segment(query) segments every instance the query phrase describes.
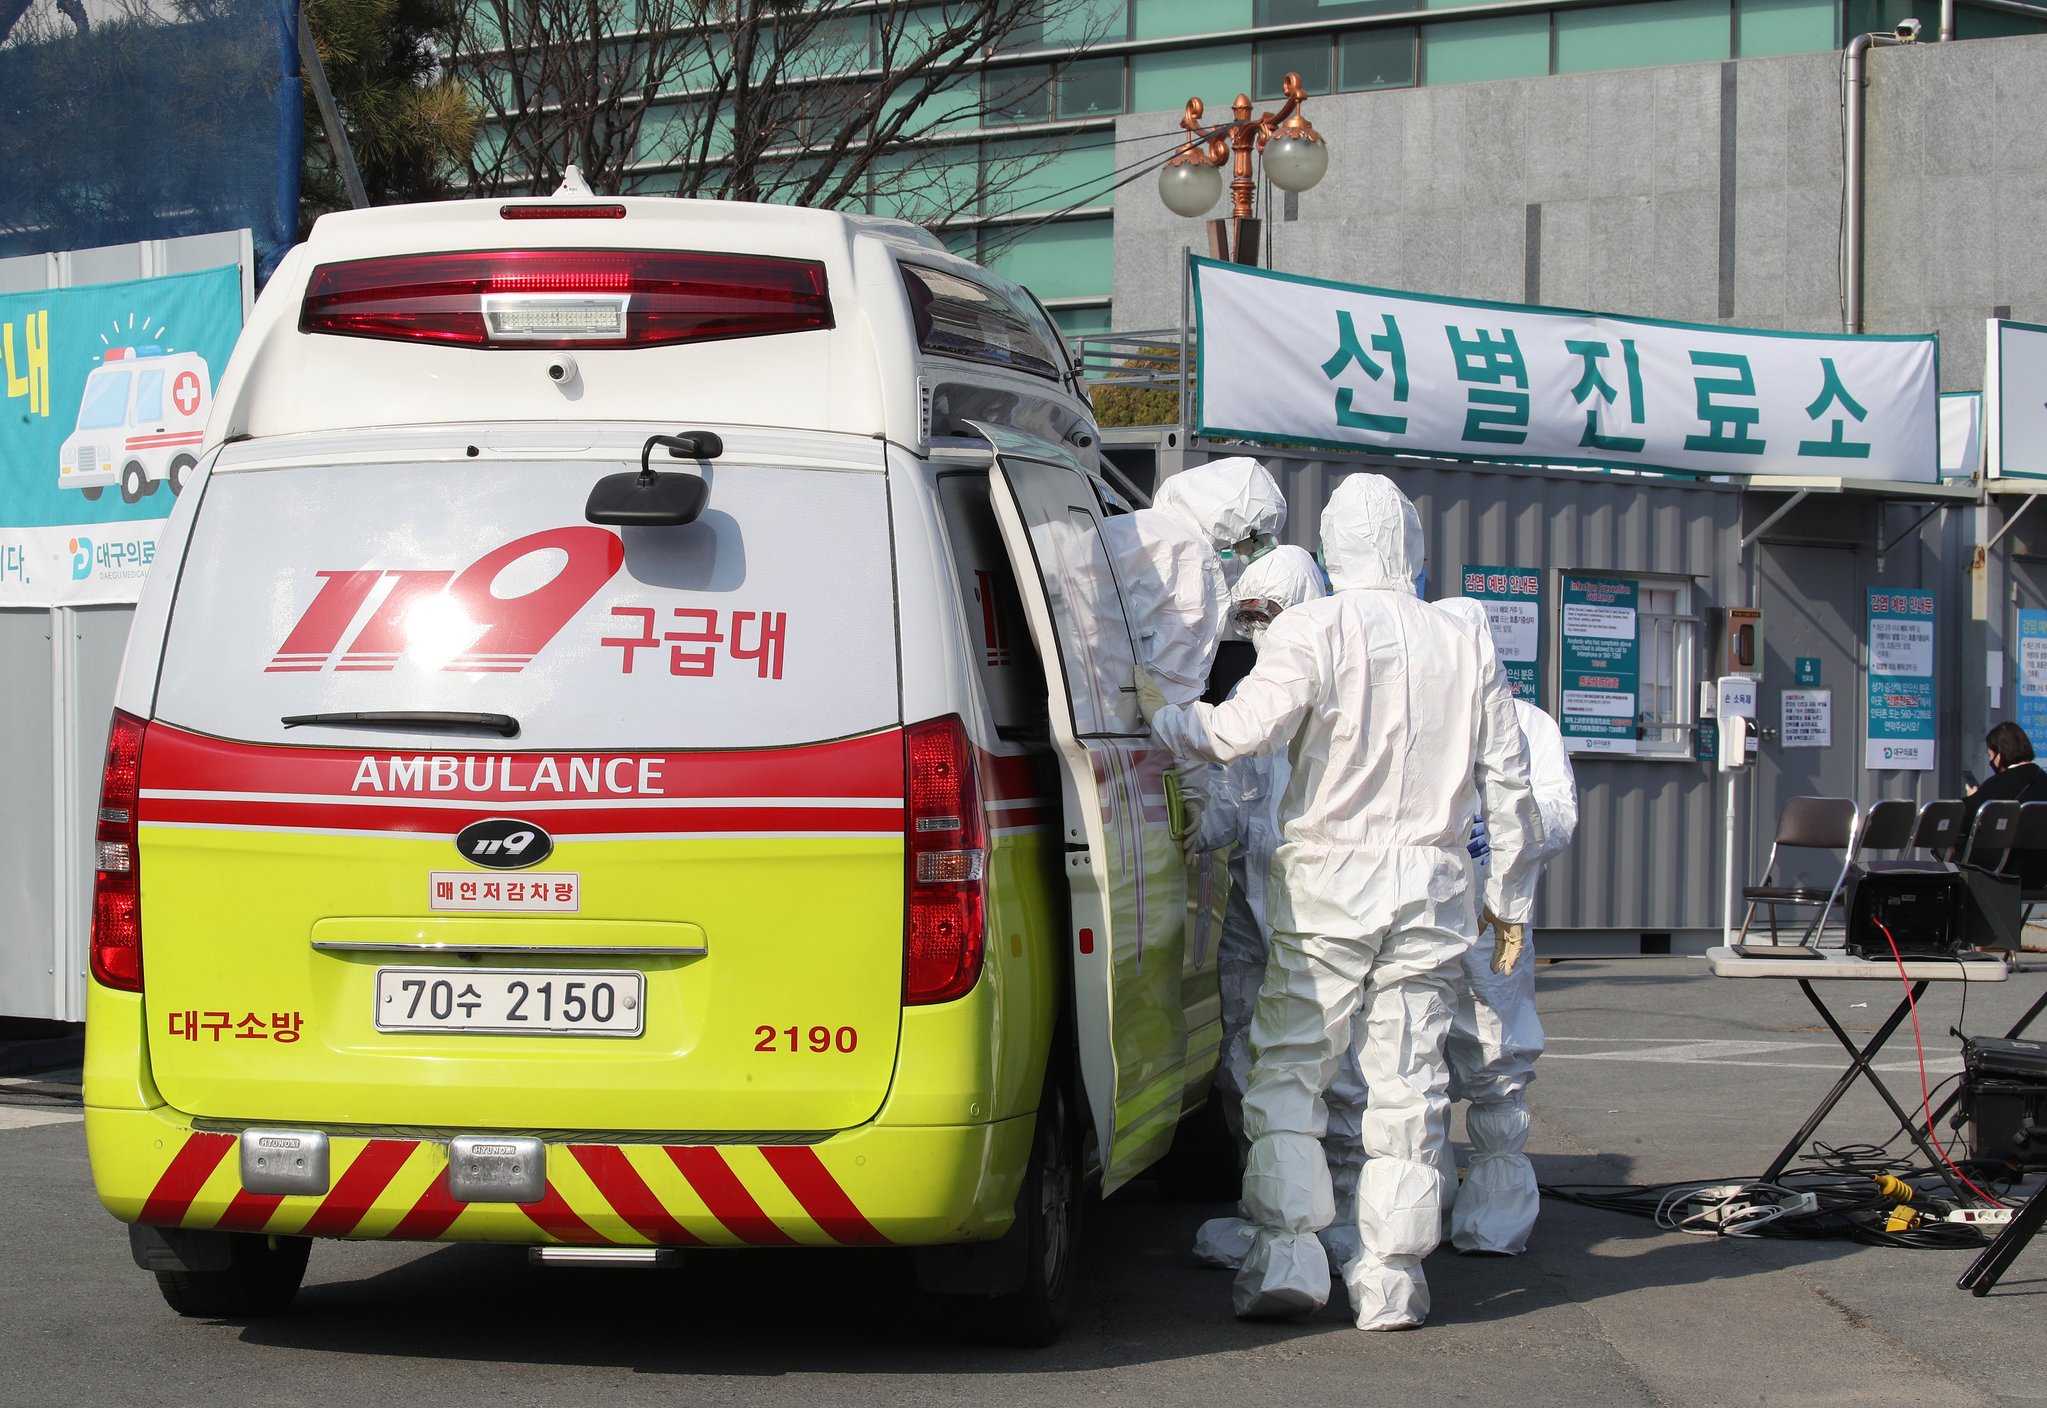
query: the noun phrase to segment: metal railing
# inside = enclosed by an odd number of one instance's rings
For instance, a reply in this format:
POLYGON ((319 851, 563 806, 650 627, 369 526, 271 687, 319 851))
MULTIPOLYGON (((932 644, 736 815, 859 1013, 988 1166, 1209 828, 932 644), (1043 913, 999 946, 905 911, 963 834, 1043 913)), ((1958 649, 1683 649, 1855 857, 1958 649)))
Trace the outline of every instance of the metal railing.
POLYGON ((1070 340, 1074 362, 1092 393, 1105 425, 1169 425, 1182 423, 1194 378, 1189 335, 1182 329, 1169 329, 1123 333, 1081 335, 1070 340))

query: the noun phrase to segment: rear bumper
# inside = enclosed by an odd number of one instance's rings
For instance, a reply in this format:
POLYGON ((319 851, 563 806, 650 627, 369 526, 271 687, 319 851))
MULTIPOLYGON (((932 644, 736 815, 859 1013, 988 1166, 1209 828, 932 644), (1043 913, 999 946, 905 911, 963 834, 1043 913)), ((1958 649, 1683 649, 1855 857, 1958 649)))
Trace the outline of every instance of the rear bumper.
POLYGON ((330 1185, 323 1196, 253 1195, 242 1187, 238 1134, 201 1130, 167 1107, 141 1111, 87 1107, 86 1130, 94 1180, 102 1202, 121 1221, 183 1228, 358 1239, 676 1247, 924 1245, 991 1239, 1007 1229, 1031 1142, 1032 1116, 970 1126, 860 1127, 815 1144, 695 1145, 584 1143, 568 1138, 546 1144, 547 1191, 538 1204, 457 1203, 448 1195, 446 1138, 330 1136, 330 1185))

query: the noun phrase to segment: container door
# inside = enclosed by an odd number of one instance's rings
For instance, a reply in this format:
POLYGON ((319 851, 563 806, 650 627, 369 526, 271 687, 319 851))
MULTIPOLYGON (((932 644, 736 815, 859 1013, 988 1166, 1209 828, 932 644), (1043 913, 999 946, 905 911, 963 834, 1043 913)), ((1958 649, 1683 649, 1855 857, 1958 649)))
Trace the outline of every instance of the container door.
POLYGON ((1078 1047, 1083 1080, 1098 1135, 1105 1193, 1129 1180, 1167 1151, 1181 1113, 1188 1072, 1188 1023, 1182 995, 1189 874, 1170 831, 1165 780, 1172 759, 1154 743, 1137 707, 1134 684, 1135 653, 1111 556, 1102 534, 1099 507, 1084 476, 1072 468, 1002 452, 991 470, 991 494, 1047 678, 1053 739, 1060 757, 1078 1047))

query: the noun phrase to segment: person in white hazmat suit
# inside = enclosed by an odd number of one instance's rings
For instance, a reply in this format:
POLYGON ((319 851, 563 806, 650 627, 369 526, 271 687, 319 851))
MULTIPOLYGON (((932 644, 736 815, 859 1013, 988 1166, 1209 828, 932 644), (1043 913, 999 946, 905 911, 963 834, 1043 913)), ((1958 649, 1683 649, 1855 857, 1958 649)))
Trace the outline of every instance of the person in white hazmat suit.
MULTIPOLYGON (((1268 544, 1284 524, 1286 505, 1273 479, 1255 459, 1237 457, 1181 471, 1163 484, 1152 508, 1106 517, 1102 536, 1113 558, 1129 619, 1137 633, 1137 658, 1169 701, 1181 705, 1198 700, 1206 689, 1219 643, 1226 633, 1230 588, 1219 553, 1240 544, 1268 544)), ((1182 806, 1181 840, 1192 852, 1209 791, 1208 767, 1198 761, 1185 760, 1175 769, 1182 806)))
POLYGON ((1437 1169, 1448 1131, 1447 1073, 1443 1059, 1462 953, 1475 941, 1481 906, 1466 838, 1474 791, 1494 846, 1482 898, 1485 918, 1502 929, 1500 952, 1511 955, 1528 912, 1523 855, 1541 836, 1512 702, 1497 669, 1487 671, 1477 642, 1451 619, 1416 598, 1411 584, 1423 565, 1420 523, 1412 505, 1384 475, 1352 475, 1336 489, 1321 519, 1322 541, 1335 594, 1288 610, 1268 630, 1255 667, 1223 705, 1172 705, 1140 674, 1139 699, 1161 741, 1178 755, 1222 763, 1288 746, 1292 764, 1268 899, 1272 949, 1250 1029, 1253 1065, 1243 1109, 1249 1152, 1242 1201, 1258 1230, 1232 1287, 1239 1316, 1304 1314, 1327 1302, 1331 1269, 1317 1234, 1333 1217, 1323 1097, 1350 1042, 1370 1095, 1360 1138, 1367 1157, 1357 1201, 1360 1250, 1342 1272, 1359 1328, 1394 1329, 1421 1325, 1430 1305, 1420 1261, 1440 1241, 1442 1213, 1437 1169))
MULTIPOLYGON (((1282 750, 1239 758, 1219 770, 1195 845, 1204 852, 1233 847, 1229 863, 1231 887, 1216 959, 1221 1002, 1222 1051, 1215 1079, 1215 1095, 1229 1130, 1242 1149, 1241 1102, 1250 1068, 1249 1029, 1252 1011, 1264 976, 1268 949, 1266 898, 1272 861, 1281 840, 1279 806, 1287 784, 1290 763, 1282 750)), ((1285 609, 1328 595, 1319 566, 1303 548, 1279 545, 1244 568, 1234 587, 1233 625, 1256 648, 1273 620, 1285 609)), ((1256 1228, 1246 1217, 1236 1216, 1206 1221, 1197 1231, 1193 1255, 1204 1264, 1236 1268, 1248 1249, 1256 1228)))
MULTIPOLYGON (((1545 1043, 1535 1003, 1533 935, 1524 930, 1522 954, 1507 972, 1494 972, 1492 934, 1484 931, 1462 960, 1465 982, 1446 1048, 1451 1075, 1450 1098, 1468 1102, 1465 1121, 1472 1157, 1450 1210, 1449 1233, 1456 1250, 1467 1253, 1517 1255, 1525 1249, 1539 1210, 1539 1188, 1525 1150, 1531 1121, 1524 1096, 1545 1043)), ((1537 871, 1569 845, 1579 818, 1575 780, 1559 728, 1547 713, 1518 697, 1513 704, 1527 749, 1530 781, 1543 826, 1542 842, 1527 856, 1537 871)), ((1489 639, 1490 631, 1483 605, 1469 598, 1453 598, 1437 603, 1475 633, 1489 639)))

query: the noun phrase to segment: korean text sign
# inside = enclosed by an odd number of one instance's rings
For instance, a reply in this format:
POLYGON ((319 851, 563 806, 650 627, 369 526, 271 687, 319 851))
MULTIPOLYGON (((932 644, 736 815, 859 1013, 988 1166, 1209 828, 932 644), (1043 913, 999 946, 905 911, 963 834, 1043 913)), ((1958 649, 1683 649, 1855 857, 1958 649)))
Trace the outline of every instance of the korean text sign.
POLYGON ((1866 767, 1874 769, 1931 770, 1935 764, 1935 593, 1925 590, 1873 588, 1868 591, 1868 647, 1866 767))
POLYGON ((135 601, 178 489, 198 463, 214 383, 223 372, 243 321, 241 271, 230 266, 183 275, 0 295, 0 511, 0 607, 135 601))
POLYGON ((2030 738, 2047 739, 2047 610, 2023 609, 2017 613, 2017 721, 2030 738))
POLYGON ((1844 477, 1932 482, 1938 476, 1937 338, 1794 334, 1669 323, 1539 307, 1452 300, 1276 274, 1196 258, 1199 432, 1208 436, 1513 461, 1653 468, 1707 474, 1844 477))
POLYGON ((1485 609, 1499 659, 1515 698, 1540 706, 1541 648, 1541 573, 1535 568, 1466 564, 1461 575, 1462 595, 1478 600, 1485 609))
POLYGON ((1560 728, 1567 749, 1579 752, 1634 753, 1637 749, 1637 703, 1639 668, 1638 585, 1633 580, 1565 574, 1562 599, 1560 728))

